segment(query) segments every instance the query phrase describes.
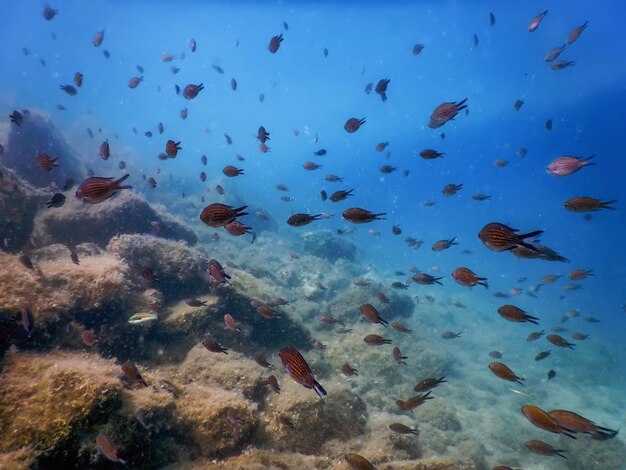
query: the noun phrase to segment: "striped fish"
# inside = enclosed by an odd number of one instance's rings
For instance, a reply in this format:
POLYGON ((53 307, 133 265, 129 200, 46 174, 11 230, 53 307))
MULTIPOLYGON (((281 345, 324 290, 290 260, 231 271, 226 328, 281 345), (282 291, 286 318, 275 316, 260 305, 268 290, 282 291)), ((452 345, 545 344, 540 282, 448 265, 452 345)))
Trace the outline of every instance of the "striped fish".
POLYGON ((561 425, 558 421, 543 410, 533 405, 526 405, 521 408, 522 412, 528 420, 530 422, 535 426, 546 431, 564 435, 571 438, 576 439, 574 435, 575 431, 561 425))
POLYGON ((226 225, 233 221, 237 218, 249 214, 243 211, 248 207, 246 206, 236 208, 220 203, 213 203, 204 208, 200 215, 200 220, 211 227, 221 227, 226 225))
POLYGON ((486 225, 482 228, 478 235, 479 238, 487 248, 497 252, 510 250, 519 246, 522 246, 535 252, 539 251, 534 246, 528 243, 524 242, 524 239, 537 236, 543 233, 543 229, 523 234, 517 234, 518 229, 514 229, 503 224, 494 222, 486 225))
POLYGON ((293 380, 307 388, 313 389, 321 399, 328 394, 323 387, 318 383, 313 374, 306 361, 299 351, 293 347, 285 347, 279 352, 279 356, 288 374, 293 380))
POLYGON ((112 178, 102 177, 97 177, 93 176, 86 179, 82 182, 75 193, 76 197, 86 203, 95 204, 102 202, 109 198, 122 189, 129 189, 133 187, 121 184, 130 176, 127 174, 116 180, 112 178))
POLYGON ((360 306, 359 310, 364 320, 371 323, 379 323, 383 325, 383 326, 387 326, 388 322, 382 318, 377 310, 373 305, 367 303, 360 306))
POLYGON ((154 313, 135 313, 128 319, 128 323, 135 324, 140 324, 147 323, 153 321, 158 320, 158 315, 154 313))
POLYGON ((208 273, 209 281, 213 284, 222 284, 226 283, 230 284, 229 279, 232 277, 226 274, 221 264, 215 259, 210 259, 208 267, 208 273))
POLYGON ((486 288, 488 288, 487 279, 485 278, 479 277, 472 271, 468 268, 464 267, 458 267, 451 275, 452 277, 459 285, 471 287, 477 285, 482 285, 486 288))
POLYGON ((467 105, 465 105, 467 98, 459 102, 449 102, 443 103, 436 108, 433 112, 430 118, 428 125, 431 128, 438 128, 444 125, 448 121, 453 119, 457 115, 460 110, 467 108, 467 105))

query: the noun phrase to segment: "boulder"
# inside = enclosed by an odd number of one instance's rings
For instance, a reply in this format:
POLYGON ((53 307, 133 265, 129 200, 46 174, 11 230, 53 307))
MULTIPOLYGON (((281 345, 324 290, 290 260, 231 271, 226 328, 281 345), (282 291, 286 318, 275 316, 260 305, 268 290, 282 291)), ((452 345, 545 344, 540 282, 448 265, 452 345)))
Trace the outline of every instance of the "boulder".
POLYGON ((325 259, 330 262, 333 263, 339 259, 345 259, 349 261, 355 261, 357 252, 356 246, 351 242, 337 236, 330 231, 317 231, 304 233, 301 237, 303 251, 309 254, 325 259))
POLYGON ((34 220, 37 212, 48 197, 45 192, 37 189, 21 180, 14 172, 0 165, 0 247, 5 251, 12 253, 19 252, 26 244, 34 226, 34 220))
POLYGON ((67 199, 63 207, 42 211, 36 216, 34 229, 29 242, 34 247, 43 247, 57 242, 70 246, 86 242, 91 242, 103 247, 117 234, 155 234, 161 237, 176 240, 182 240, 192 245, 198 241, 194 231, 167 213, 162 206, 151 205, 141 197, 129 190, 122 190, 115 197, 95 205, 84 203, 72 195, 66 194, 67 199))

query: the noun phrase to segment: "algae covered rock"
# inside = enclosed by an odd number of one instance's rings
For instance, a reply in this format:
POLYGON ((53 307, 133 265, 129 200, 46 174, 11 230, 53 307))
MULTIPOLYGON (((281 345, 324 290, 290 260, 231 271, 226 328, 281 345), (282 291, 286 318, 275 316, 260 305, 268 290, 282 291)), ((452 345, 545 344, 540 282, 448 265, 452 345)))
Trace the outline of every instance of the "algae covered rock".
POLYGON ((45 355, 18 353, 7 357, 0 378, 0 452, 11 452, 25 447, 32 448, 38 453, 53 454, 61 450, 66 443, 75 438, 81 427, 105 416, 119 405, 120 389, 116 365, 111 361, 93 355, 56 352, 45 355))
POLYGON ((35 226, 29 242, 33 247, 40 247, 56 243, 74 245, 85 242, 91 242, 101 246, 106 246, 110 239, 119 234, 130 234, 135 233, 144 234, 155 233, 162 237, 177 240, 183 240, 193 245, 198 241, 195 232, 182 223, 166 213, 162 206, 154 206, 130 190, 122 190, 115 196, 99 204, 86 204, 72 196, 67 198, 63 207, 40 212, 35 219, 35 226))
POLYGON ((14 253, 22 249, 26 244, 34 225, 35 215, 46 199, 45 193, 20 180, 13 172, 0 166, 0 236, 2 250, 14 253))
POLYGON ((274 469, 287 470, 291 469, 308 470, 324 470, 333 468, 332 461, 329 457, 305 455, 297 453, 280 453, 257 449, 247 450, 239 455, 231 457, 218 461, 208 462, 201 467, 207 470, 261 470, 274 469))
POLYGON ((317 231, 315 232, 308 232, 302 235, 301 239, 304 252, 325 259, 330 262, 334 262, 340 259, 345 259, 351 261, 355 261, 357 252, 356 245, 346 240, 335 235, 330 231, 317 231))

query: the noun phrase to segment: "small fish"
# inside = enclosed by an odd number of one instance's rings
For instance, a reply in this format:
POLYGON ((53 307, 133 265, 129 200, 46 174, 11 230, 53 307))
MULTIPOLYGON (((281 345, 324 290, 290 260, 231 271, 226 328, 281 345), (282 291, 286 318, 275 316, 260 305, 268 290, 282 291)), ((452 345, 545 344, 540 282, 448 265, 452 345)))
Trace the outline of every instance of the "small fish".
POLYGON ((198 94, 198 93, 204 89, 203 84, 203 83, 198 84, 200 85, 190 84, 186 85, 183 90, 182 94, 185 99, 190 100, 194 99, 198 94))
POLYGON ((412 54, 414 55, 418 55, 421 53, 425 46, 422 44, 414 44, 411 50, 412 54))
POLYGON ((563 203, 564 208, 570 211, 580 213, 597 211, 603 209, 617 210, 610 205, 617 202, 617 200, 612 200, 604 202, 592 197, 573 197, 563 203))
POLYGON ((21 126, 24 120, 24 115, 16 110, 14 110, 12 114, 9 116, 12 123, 13 123, 19 127, 21 126))
POLYGON ((154 313, 135 313, 128 319, 128 323, 133 324, 140 324, 149 323, 158 320, 158 315, 154 313))
POLYGON ((321 399, 328 394, 315 378, 306 361, 297 349, 293 347, 286 347, 279 352, 279 356, 288 374, 293 380, 307 388, 313 389, 321 399))
POLYGON ((282 33, 280 34, 272 37, 269 43, 268 48, 269 52, 273 54, 274 54, 279 50, 280 46, 284 39, 282 33))
POLYGON ((349 133, 353 133, 357 131, 366 121, 366 118, 364 118, 360 119, 352 117, 354 118, 349 118, 344 125, 344 129, 349 133))
POLYGON ((588 24, 588 21, 585 21, 585 23, 573 29, 569 34, 567 40, 567 44, 571 44, 575 42, 586 28, 588 24))
POLYGON ((552 369, 550 370, 549 370, 547 375, 548 379, 546 380, 550 380, 552 379, 556 376, 556 372, 552 369))
POLYGON ((106 434, 99 434, 96 438, 96 442, 97 446, 102 454, 106 457, 113 462, 118 462, 126 465, 128 461, 122 459, 118 456, 118 452, 116 447, 106 434))
POLYGON ((126 186, 121 184, 131 175, 127 174, 115 181, 113 178, 99 177, 92 176, 83 181, 78 188, 75 194, 77 198, 86 203, 93 204, 101 203, 115 194, 120 190, 125 189, 130 189, 132 186, 126 186))
POLYGON ((17 317, 19 323, 21 324, 25 331, 28 339, 29 339, 33 336, 35 324, 33 315, 30 309, 26 307, 22 307, 17 317))
POLYGON ((468 99, 466 98, 459 102, 446 102, 436 107, 431 116, 427 127, 434 129, 442 126, 449 121, 454 119, 460 110, 467 109, 466 101, 468 99))
POLYGON ((494 26, 496 23, 495 15, 491 12, 490 11, 489 18, 489 22, 490 26, 494 26))
POLYGON ((548 10, 545 10, 545 11, 539 14, 533 18, 528 27, 528 31, 530 32, 534 32, 539 26, 544 17, 548 14, 548 10))
POLYGON ((146 387, 148 386, 147 382, 143 378, 136 365, 129 361, 127 361, 122 364, 121 368, 124 373, 124 377, 132 383, 138 383, 146 387))
POLYGON ((46 204, 47 208, 51 208, 53 207, 58 208, 63 206, 65 202, 66 198, 62 193, 55 193, 50 200, 46 202, 46 204))
POLYGON ((394 432, 400 434, 410 434, 419 435, 419 431, 416 429, 411 428, 403 424, 399 423, 391 423, 393 424, 389 425, 389 429, 394 432))
POLYGON ((375 466, 365 458, 359 454, 353 453, 347 453, 344 457, 351 470, 377 470, 375 466))
POLYGON ((228 355, 227 349, 221 346, 218 342, 211 338, 207 337, 203 339, 201 344, 208 350, 211 352, 222 353, 228 355))

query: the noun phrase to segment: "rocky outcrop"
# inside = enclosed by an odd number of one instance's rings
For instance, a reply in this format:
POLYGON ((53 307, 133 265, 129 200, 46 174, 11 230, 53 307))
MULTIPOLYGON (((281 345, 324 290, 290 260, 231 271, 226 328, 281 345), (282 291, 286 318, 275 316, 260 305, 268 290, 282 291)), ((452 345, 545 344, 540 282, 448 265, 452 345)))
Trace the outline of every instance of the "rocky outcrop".
POLYGON ((351 242, 339 237, 328 231, 305 232, 301 237, 304 252, 325 259, 331 263, 341 259, 345 259, 349 261, 355 261, 357 252, 356 246, 351 242))
POLYGON ((35 219, 35 226, 29 242, 34 247, 41 247, 56 243, 63 243, 69 245, 90 242, 103 247, 117 234, 155 234, 160 237, 184 241, 193 245, 198 241, 194 231, 172 217, 162 208, 157 208, 129 190, 122 190, 114 197, 99 204, 86 204, 69 194, 63 207, 40 212, 35 219))

